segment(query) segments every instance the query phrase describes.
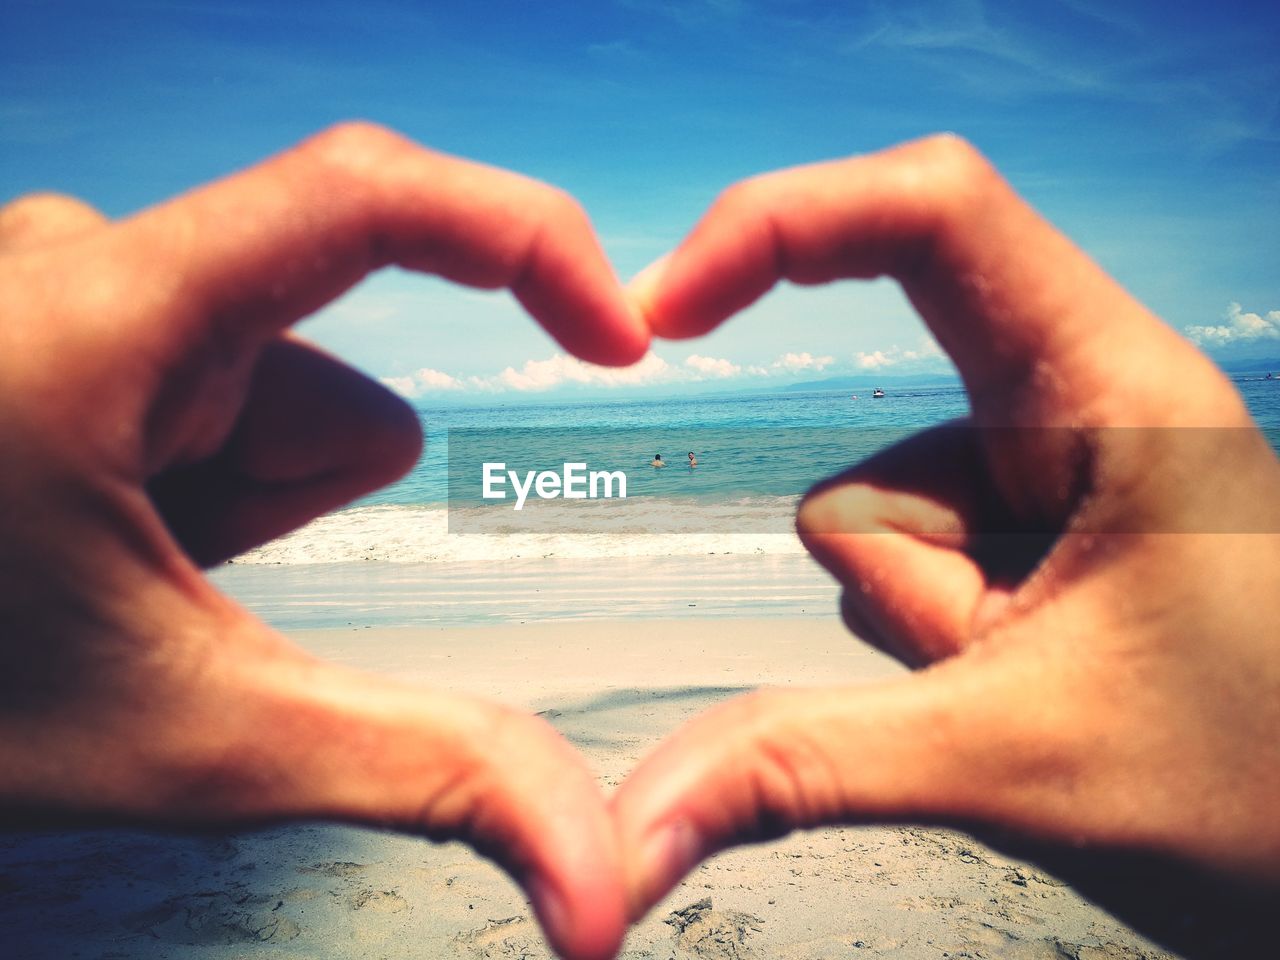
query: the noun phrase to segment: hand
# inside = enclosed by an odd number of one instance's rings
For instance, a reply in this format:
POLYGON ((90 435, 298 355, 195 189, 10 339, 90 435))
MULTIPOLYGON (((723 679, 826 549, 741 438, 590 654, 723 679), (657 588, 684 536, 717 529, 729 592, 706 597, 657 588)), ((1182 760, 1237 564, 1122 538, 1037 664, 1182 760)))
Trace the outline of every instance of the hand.
POLYGON ((836 821, 923 821, 968 827, 991 841, 1044 862, 1138 927, 1184 951, 1246 956, 1280 890, 1280 519, 1280 467, 1231 386, 1210 362, 1133 300, 1019 199, 983 159, 961 141, 943 136, 873 156, 766 175, 729 189, 676 251, 633 283, 632 293, 657 333, 680 338, 704 333, 784 279, 803 284, 886 274, 897 279, 959 369, 971 400, 971 420, 929 431, 818 487, 801 507, 797 526, 808 548, 844 585, 844 615, 855 632, 923 672, 887 684, 813 691, 768 691, 741 698, 694 721, 642 762, 613 799, 635 918, 703 858, 732 843, 836 821))
POLYGON ((234 823, 284 817, 325 817, 387 825, 437 838, 459 836, 500 861, 525 887, 554 947, 568 958, 611 957, 624 932, 625 908, 613 831, 602 796, 580 757, 542 721, 472 698, 408 688, 314 660, 214 590, 196 569, 272 538, 403 473, 417 458, 422 438, 415 413, 380 386, 284 331, 375 268, 393 262, 482 288, 506 286, 569 351, 597 363, 629 363, 644 353, 649 335, 631 313, 582 211, 560 192, 516 176, 432 154, 377 128, 346 125, 254 169, 114 225, 80 203, 56 196, 24 199, 0 212, 0 288, 6 291, 0 342, 0 803, 10 822, 22 817, 184 824, 234 823))

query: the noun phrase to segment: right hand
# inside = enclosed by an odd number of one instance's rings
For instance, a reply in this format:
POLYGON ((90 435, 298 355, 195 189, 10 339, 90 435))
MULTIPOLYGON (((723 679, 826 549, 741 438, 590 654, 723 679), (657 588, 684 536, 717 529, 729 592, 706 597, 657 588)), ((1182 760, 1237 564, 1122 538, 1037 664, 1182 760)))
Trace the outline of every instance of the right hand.
POLYGON ((802 505, 797 524, 806 545, 844 586, 844 616, 856 633, 922 672, 882 685, 758 692, 698 717, 644 760, 612 800, 627 865, 633 918, 651 907, 699 860, 734 843, 826 823, 920 821, 967 826, 986 839, 1041 861, 1140 929, 1190 953, 1240 955, 1271 925, 1280 879, 1280 466, 1230 384, 1208 360, 1130 297, 1024 203, 970 146, 943 136, 870 156, 765 175, 728 190, 676 251, 633 283, 632 293, 658 334, 683 338, 704 333, 784 279, 805 284, 886 274, 896 277, 959 369, 971 401, 972 419, 924 433, 819 486, 802 505))

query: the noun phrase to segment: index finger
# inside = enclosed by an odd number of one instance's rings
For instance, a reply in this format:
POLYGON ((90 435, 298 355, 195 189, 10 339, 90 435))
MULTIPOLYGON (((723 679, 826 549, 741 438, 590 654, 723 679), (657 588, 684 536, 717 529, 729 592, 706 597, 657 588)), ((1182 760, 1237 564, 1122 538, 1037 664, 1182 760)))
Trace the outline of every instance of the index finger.
POLYGON ((685 337, 703 334, 765 293, 780 279, 805 284, 887 275, 896 278, 963 375, 978 412, 984 398, 993 394, 1002 401, 1031 385, 1039 397, 1062 383, 1081 388, 1089 362, 1100 356, 1098 336, 1106 335, 1106 356, 1168 348, 1186 361, 1195 351, 1133 299, 1083 253, 1024 202, 975 149, 954 136, 938 136, 871 155, 765 174, 727 189, 676 252, 633 281, 631 294, 660 336, 685 337))
POLYGON ((148 302, 166 319, 155 326, 174 333, 181 346, 213 336, 220 343, 265 340, 338 295, 374 268, 395 264, 479 288, 508 288, 561 345, 582 359, 611 365, 637 360, 648 346, 648 328, 631 311, 582 208, 564 192, 525 177, 427 150, 387 130, 360 123, 337 126, 260 165, 138 215, 120 226, 118 250, 148 279, 165 278, 148 302))

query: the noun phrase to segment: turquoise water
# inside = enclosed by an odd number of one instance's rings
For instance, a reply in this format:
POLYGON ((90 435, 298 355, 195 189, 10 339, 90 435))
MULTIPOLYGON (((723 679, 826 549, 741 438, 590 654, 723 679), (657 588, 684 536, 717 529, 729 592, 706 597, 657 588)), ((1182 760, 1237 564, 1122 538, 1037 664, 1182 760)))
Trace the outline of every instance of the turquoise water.
MULTIPOLYGON (((872 451, 855 449, 962 416, 967 412, 966 396, 958 386, 888 392, 884 399, 852 401, 845 393, 828 392, 650 401, 591 402, 421 411, 429 452, 406 479, 360 503, 331 514, 214 572, 215 582, 280 629, 358 625, 514 623, 544 620, 836 615, 838 587, 804 551, 792 529, 795 501, 810 485, 872 451), (585 534, 572 525, 596 504, 546 500, 560 511, 525 511, 548 520, 540 529, 497 530, 509 536, 466 536, 453 528, 459 508, 447 504, 447 435, 483 429, 507 450, 547 449, 572 426, 575 434, 604 432, 615 445, 617 461, 634 477, 642 521, 637 528, 585 534), (670 516, 692 523, 695 532, 672 536, 652 528, 670 516), (717 500, 716 525, 705 524, 706 503, 691 510, 684 501, 717 500), (696 471, 680 463, 691 444, 703 442, 696 471), (655 451, 674 462, 662 472, 646 466, 655 451)), ((1276 447, 1280 437, 1280 381, 1237 380, 1249 407, 1276 447)))
POLYGON ((597 401, 479 408, 423 409, 419 411, 428 442, 424 457, 406 479, 363 500, 362 504, 440 504, 448 499, 448 437, 450 430, 485 432, 485 442, 494 459, 558 467, 570 452, 553 441, 573 431, 604 439, 602 449, 609 459, 591 465, 626 470, 633 487, 629 495, 711 496, 728 491, 774 495, 799 494, 831 471, 857 461, 888 440, 968 413, 965 391, 957 386, 895 391, 876 401, 865 395, 855 402, 844 391, 601 402, 597 401), (656 452, 670 464, 664 474, 645 468, 656 452), (698 455, 698 469, 689 471, 686 455, 691 449, 698 455))
MULTIPOLYGON (((450 434, 466 438, 468 475, 479 484, 479 459, 500 461, 519 469, 559 468, 566 459, 587 458, 592 469, 626 470, 630 496, 665 498, 797 497, 818 481, 919 430, 968 415, 968 400, 961 386, 947 386, 894 390, 879 400, 838 391, 626 401, 583 401, 559 404, 437 409, 423 407, 419 412, 428 441, 424 457, 407 478, 362 500, 361 505, 440 505, 450 501, 449 474, 450 434), (660 453, 669 466, 661 472, 647 467, 654 454, 660 453), (699 465, 691 471, 685 455, 693 450, 699 465)), ((1280 381, 1251 377, 1235 381, 1256 421, 1280 450, 1280 381)))

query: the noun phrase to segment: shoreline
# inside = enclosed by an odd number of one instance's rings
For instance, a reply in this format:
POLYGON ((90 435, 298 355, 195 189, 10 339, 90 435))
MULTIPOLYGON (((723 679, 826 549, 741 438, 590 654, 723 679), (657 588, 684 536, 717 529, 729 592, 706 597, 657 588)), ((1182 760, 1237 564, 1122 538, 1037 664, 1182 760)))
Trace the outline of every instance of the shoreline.
POLYGON ((285 631, 356 626, 436 628, 513 623, 674 619, 725 619, 833 615, 838 606, 838 585, 806 552, 762 553, 726 551, 676 556, 522 557, 498 561, 407 562, 379 560, 320 563, 233 563, 209 571, 210 581, 272 626, 285 631))

